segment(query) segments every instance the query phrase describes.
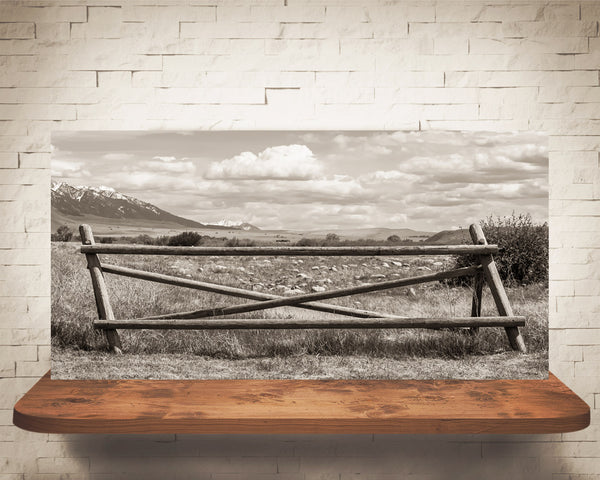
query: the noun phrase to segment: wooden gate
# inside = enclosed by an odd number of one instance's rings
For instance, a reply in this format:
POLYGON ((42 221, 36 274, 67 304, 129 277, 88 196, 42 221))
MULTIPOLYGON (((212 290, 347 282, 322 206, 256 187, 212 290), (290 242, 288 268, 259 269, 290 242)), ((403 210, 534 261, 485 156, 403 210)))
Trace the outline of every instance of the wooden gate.
POLYGON ((513 350, 527 351, 518 327, 525 325, 525 317, 514 315, 492 255, 499 252, 498 245, 488 245, 480 225, 473 224, 469 228, 474 245, 423 246, 339 247, 191 247, 96 244, 90 225, 81 225, 79 229, 82 243, 80 250, 86 257, 91 277, 99 318, 94 323, 95 328, 104 330, 111 351, 121 353, 122 347, 117 329, 297 329, 320 328, 434 328, 469 327, 474 330, 480 327, 504 327, 513 350), (183 256, 403 256, 440 255, 475 255, 479 259, 474 265, 430 274, 350 287, 334 290, 285 297, 233 287, 101 263, 98 254, 178 255, 183 256), (473 276, 473 295, 471 316, 426 318, 407 317, 340 306, 320 302, 328 299, 420 284, 464 276, 473 276), (103 273, 107 273, 253 300, 258 302, 133 319, 116 319, 109 301, 103 273), (302 319, 289 319, 269 318, 265 319, 223 318, 224 316, 274 308, 288 306, 342 315, 338 318, 302 319), (481 317, 481 306, 484 284, 488 285, 500 316, 481 317))

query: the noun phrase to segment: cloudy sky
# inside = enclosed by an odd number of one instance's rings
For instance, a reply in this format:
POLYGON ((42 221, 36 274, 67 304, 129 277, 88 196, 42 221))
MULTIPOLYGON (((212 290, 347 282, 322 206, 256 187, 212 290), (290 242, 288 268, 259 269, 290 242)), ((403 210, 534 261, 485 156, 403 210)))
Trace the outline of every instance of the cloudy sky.
POLYGON ((256 132, 58 132, 53 135, 52 178, 73 185, 106 186, 148 202, 172 213, 206 223, 224 220, 249 222, 263 229, 313 230, 366 227, 410 228, 431 231, 460 227, 489 216, 530 213, 536 221, 546 221, 548 213, 548 170, 547 137, 537 133, 487 133, 430 131, 418 132, 294 132, 260 131, 256 132))

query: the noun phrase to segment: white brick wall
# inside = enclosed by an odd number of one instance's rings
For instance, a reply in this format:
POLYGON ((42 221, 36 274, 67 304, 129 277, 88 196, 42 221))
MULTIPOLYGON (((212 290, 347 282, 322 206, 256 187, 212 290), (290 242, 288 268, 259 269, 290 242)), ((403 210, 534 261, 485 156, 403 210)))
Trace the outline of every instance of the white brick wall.
POLYGON ((600 81, 599 1, 492 0, 403 2, 343 0, 163 0, 38 0, 0 3, 0 393, 0 480, 26 479, 193 478, 344 479, 377 478, 527 478, 592 480, 600 478, 600 203, 600 81), (592 426, 583 432, 538 436, 175 436, 45 435, 25 432, 11 426, 12 405, 49 367, 49 182, 50 132, 54 130, 149 129, 184 129, 356 128, 375 129, 543 129, 550 134, 551 190, 551 370, 592 405, 592 426))

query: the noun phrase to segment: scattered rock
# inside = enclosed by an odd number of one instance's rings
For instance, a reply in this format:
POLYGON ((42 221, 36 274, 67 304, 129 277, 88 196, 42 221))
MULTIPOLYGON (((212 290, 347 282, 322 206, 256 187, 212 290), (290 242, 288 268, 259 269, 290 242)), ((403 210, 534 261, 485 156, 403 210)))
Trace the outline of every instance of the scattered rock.
POLYGON ((298 278, 305 279, 309 279, 313 278, 304 273, 299 273, 295 276, 298 278))
POLYGON ((338 271, 336 267, 337 266, 333 266, 329 268, 331 269, 329 270, 336 272, 338 271))
POLYGON ((319 270, 319 267, 318 266, 314 266, 310 268, 313 270, 319 270))
POLYGON ((284 297, 285 296, 289 296, 298 295, 306 293, 305 291, 299 288, 296 288, 292 289, 288 289, 283 292, 284 297))
POLYGON ((387 262, 383 262, 382 265, 384 268, 390 268, 390 266, 387 262))
POLYGON ((440 261, 433 262, 433 266, 439 267, 444 265, 444 263, 440 261))
POLYGON ((404 265, 400 262, 396 261, 391 261, 392 265, 399 267, 401 267, 404 265))
POLYGON ((377 279, 385 278, 386 276, 383 274, 374 274, 370 276, 370 278, 377 279))
POLYGON ((406 290, 406 296, 413 298, 414 298, 418 295, 416 295, 416 290, 412 287, 406 290))
POLYGON ((424 266, 419 266, 418 268, 417 266, 417 270, 422 271, 431 271, 431 268, 424 266))
POLYGON ((310 288, 314 292, 322 292, 326 291, 326 288, 322 286, 316 285, 310 288))

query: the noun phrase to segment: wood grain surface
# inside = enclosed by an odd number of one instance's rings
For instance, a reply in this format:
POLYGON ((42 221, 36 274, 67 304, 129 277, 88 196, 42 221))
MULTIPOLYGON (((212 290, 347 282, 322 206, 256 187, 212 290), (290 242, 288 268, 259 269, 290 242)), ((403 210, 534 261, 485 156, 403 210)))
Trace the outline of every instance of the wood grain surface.
POLYGON ((590 411, 588 405, 550 373, 549 380, 477 380, 469 381, 447 380, 415 381, 275 380, 51 380, 49 371, 14 407, 13 418, 14 424, 26 430, 49 433, 347 433, 551 433, 580 430, 589 425, 590 411))

